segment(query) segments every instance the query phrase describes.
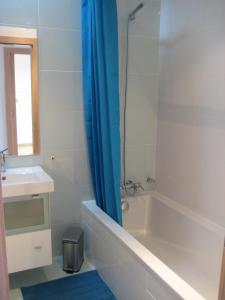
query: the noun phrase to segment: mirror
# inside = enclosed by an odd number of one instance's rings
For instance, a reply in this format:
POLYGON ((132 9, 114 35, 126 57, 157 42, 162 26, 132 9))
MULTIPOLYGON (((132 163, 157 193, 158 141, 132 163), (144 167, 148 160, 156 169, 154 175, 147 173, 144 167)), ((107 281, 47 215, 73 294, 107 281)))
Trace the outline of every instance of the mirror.
POLYGON ((1 36, 1 29, 0 31, 0 150, 8 148, 8 154, 21 156, 28 155, 35 155, 39 154, 39 128, 38 105, 38 95, 37 46, 37 38, 30 38, 6 36, 1 36))

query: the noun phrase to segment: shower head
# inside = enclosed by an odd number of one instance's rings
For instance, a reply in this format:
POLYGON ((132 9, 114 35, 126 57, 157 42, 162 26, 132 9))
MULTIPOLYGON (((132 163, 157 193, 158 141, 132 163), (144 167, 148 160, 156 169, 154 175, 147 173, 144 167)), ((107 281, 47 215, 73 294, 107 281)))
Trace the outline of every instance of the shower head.
POLYGON ((129 14, 128 19, 130 21, 134 20, 137 12, 141 9, 142 9, 144 5, 142 2, 129 14))

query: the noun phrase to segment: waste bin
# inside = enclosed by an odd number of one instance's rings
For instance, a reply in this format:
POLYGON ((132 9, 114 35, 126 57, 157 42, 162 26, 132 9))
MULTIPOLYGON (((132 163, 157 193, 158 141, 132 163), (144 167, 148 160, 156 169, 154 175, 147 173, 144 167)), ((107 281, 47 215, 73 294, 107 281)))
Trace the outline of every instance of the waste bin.
POLYGON ((80 269, 84 260, 83 249, 84 248, 83 243, 83 232, 81 228, 77 227, 72 227, 68 229, 67 229, 63 237, 63 269, 65 272, 70 273, 79 272, 80 269))

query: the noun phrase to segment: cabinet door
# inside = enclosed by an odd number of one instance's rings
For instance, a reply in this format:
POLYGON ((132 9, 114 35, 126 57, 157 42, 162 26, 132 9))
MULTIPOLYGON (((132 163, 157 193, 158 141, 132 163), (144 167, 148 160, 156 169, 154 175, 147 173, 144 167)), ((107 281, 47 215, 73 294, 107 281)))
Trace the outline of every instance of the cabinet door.
POLYGON ((42 195, 38 195, 10 198, 4 200, 4 209, 5 217, 6 231, 7 235, 16 234, 30 231, 35 230, 39 230, 49 228, 49 201, 47 193, 42 195))
POLYGON ((49 229, 47 230, 39 231, 13 235, 6 237, 7 256, 8 266, 8 272, 11 273, 17 272, 44 266, 52 264, 52 257, 51 234, 51 230, 49 229))

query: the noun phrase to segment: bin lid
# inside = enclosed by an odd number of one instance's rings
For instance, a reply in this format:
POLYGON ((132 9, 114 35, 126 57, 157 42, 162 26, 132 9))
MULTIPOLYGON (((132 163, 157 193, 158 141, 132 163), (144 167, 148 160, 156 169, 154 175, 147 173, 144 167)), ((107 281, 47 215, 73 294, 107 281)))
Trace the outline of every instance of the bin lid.
POLYGON ((79 227, 71 227, 67 229, 63 236, 63 242, 78 243, 78 242, 83 234, 83 230, 79 227))

